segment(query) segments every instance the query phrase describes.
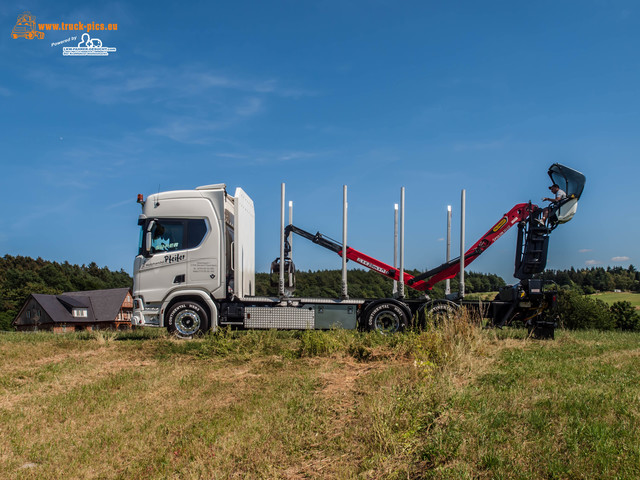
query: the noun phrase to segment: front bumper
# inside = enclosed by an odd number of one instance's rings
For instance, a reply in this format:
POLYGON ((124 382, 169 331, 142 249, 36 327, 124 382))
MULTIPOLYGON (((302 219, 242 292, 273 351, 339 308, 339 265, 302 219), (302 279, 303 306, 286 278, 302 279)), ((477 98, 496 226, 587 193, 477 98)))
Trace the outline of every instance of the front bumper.
POLYGON ((131 320, 132 326, 145 326, 162 327, 160 319, 160 305, 145 305, 141 298, 134 298, 134 306, 131 320))

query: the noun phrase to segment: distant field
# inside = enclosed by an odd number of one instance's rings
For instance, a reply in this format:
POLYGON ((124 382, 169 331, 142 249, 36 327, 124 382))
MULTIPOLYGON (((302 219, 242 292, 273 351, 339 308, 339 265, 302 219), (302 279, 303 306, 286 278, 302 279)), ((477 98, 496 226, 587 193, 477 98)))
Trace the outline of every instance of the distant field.
POLYGON ((601 293, 593 294, 592 297, 599 299, 605 302, 610 305, 616 302, 623 301, 628 301, 637 308, 635 309, 640 309, 640 293, 630 292, 605 292, 601 293))
POLYGON ((55 335, 10 333, 0 335, 0 474, 1 478, 215 479, 348 479, 439 479, 640 478, 640 333, 557 332, 556 341, 533 341, 521 330, 482 330, 460 320, 435 331, 383 335, 341 331, 319 332, 223 332, 193 341, 175 341, 159 331, 55 335))
POLYGON ((465 298, 468 300, 475 300, 490 301, 495 299, 498 292, 496 291, 492 291, 494 292, 485 292, 471 293, 465 294, 465 298))

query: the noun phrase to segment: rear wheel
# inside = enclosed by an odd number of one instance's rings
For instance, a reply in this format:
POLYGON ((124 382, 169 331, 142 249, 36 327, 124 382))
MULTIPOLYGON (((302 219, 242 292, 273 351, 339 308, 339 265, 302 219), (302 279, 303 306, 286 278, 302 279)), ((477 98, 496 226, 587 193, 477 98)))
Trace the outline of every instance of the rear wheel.
POLYGON ((168 320, 167 327, 169 332, 180 338, 191 338, 201 335, 209 329, 209 319, 206 311, 201 304, 193 301, 183 301, 173 305, 168 312, 167 318, 168 320))
POLYGON ((408 316, 404 309, 398 304, 390 302, 382 302, 371 305, 364 313, 363 318, 364 323, 369 330, 376 331, 384 335, 394 333, 403 330, 408 325, 408 316))
POLYGON ((418 327, 422 328, 426 328, 429 326, 437 326, 448 318, 454 316, 461 306, 451 301, 442 299, 444 300, 436 300, 423 304, 418 310, 416 314, 418 327))

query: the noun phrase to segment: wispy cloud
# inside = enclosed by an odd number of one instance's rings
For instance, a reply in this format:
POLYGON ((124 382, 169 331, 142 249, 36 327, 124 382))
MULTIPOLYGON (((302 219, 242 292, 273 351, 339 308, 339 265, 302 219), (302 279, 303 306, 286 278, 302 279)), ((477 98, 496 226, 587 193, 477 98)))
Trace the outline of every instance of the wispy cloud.
POLYGON ((265 164, 286 163, 292 161, 300 162, 312 159, 317 157, 321 154, 317 152, 299 151, 291 151, 287 152, 262 152, 256 153, 251 163, 260 165, 265 164))
POLYGON ((467 151, 497 150, 504 147, 506 143, 506 139, 499 140, 494 140, 479 142, 464 142, 455 144, 453 148, 456 152, 467 151))
POLYGON ((136 200, 134 198, 130 198, 126 200, 125 200, 112 204, 109 205, 103 208, 106 210, 111 210, 122 206, 134 204, 132 203, 136 200))
POLYGON ((593 251, 592 249, 588 249, 584 248, 586 249, 579 249, 578 252, 581 253, 587 253, 593 251))
POLYGON ((289 151, 271 152, 273 151, 258 151, 249 149, 241 153, 231 152, 226 152, 214 153, 215 156, 232 159, 247 165, 258 165, 284 163, 295 161, 304 161, 323 156, 330 156, 332 152, 289 151))
POLYGON ((236 106, 235 111, 236 114, 243 117, 249 117, 257 114, 262 111, 263 104, 263 100, 259 98, 255 97, 247 98, 242 102, 236 106))
POLYGON ((11 225, 11 228, 15 231, 19 231, 32 228, 36 220, 46 217, 67 214, 77 205, 78 197, 72 196, 61 202, 61 201, 52 202, 47 205, 43 205, 24 215, 19 216, 18 220, 11 225))
POLYGON ((27 79, 54 90, 65 89, 78 96, 100 104, 136 103, 153 102, 164 104, 183 103, 186 98, 199 103, 217 101, 219 97, 211 94, 217 91, 232 90, 240 93, 250 94, 271 95, 296 99, 301 97, 318 95, 315 91, 285 85, 279 79, 246 79, 209 70, 199 65, 178 65, 171 67, 164 65, 149 64, 142 73, 138 65, 127 67, 102 66, 83 72, 83 81, 82 88, 77 87, 77 72, 71 70, 62 72, 52 70, 26 73, 27 79))
POLYGON ((224 121, 218 121, 196 120, 188 118, 179 118, 170 121, 160 126, 148 128, 147 132, 153 134, 163 136, 180 143, 205 145, 213 143, 217 140, 211 135, 224 128, 230 124, 230 120, 224 121))
POLYGON ((3 96, 9 96, 12 94, 10 90, 2 86, 0 86, 0 95, 3 96))
POLYGON ((215 156, 221 157, 224 158, 237 159, 239 160, 245 159, 249 158, 245 155, 233 153, 216 153, 215 156))
POLYGON ((611 261, 616 262, 625 262, 630 260, 630 257, 626 256, 615 256, 611 258, 611 261))
POLYGON ((585 261, 585 265, 592 266, 601 264, 602 263, 598 260, 590 259, 585 261))
POLYGON ((250 79, 221 74, 216 72, 209 72, 203 71, 202 67, 198 66, 197 68, 188 69, 183 69, 182 76, 191 90, 195 89, 199 91, 212 88, 223 88, 258 93, 273 94, 278 96, 296 98, 307 96, 315 96, 320 93, 313 90, 288 86, 284 85, 281 80, 275 78, 263 79, 250 79))

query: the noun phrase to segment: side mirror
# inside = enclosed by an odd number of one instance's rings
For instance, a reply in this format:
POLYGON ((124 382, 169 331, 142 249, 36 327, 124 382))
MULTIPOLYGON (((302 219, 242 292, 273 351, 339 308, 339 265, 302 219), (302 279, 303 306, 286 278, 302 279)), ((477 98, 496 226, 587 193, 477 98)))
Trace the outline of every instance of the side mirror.
POLYGON ((146 257, 150 257, 151 255, 150 251, 152 239, 151 233, 152 232, 148 231, 146 233, 146 237, 144 251, 146 257))
POLYGON ((151 231, 155 225, 155 221, 150 221, 147 227, 145 240, 144 245, 144 253, 143 251, 144 256, 148 258, 152 256, 151 251, 152 239, 152 235, 151 231))

